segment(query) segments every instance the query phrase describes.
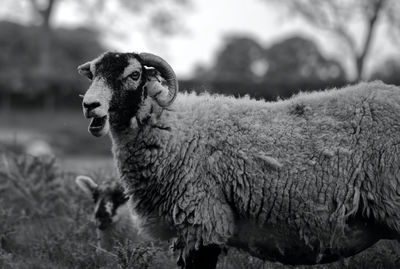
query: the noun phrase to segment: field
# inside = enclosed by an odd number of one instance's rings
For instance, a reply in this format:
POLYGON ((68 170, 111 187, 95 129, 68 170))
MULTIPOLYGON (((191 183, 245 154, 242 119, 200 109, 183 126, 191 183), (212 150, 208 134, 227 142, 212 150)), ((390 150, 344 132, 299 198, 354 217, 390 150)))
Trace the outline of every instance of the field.
MULTIPOLYGON (((125 245, 116 246, 113 252, 96 252, 95 227, 91 220, 92 202, 79 190, 74 182, 75 176, 80 173, 88 174, 100 180, 104 180, 113 176, 114 172, 111 158, 108 139, 97 140, 88 135, 86 129, 87 122, 83 119, 80 113, 57 113, 51 114, 38 112, 26 113, 20 112, 8 117, 0 119, 0 140, 1 144, 0 161, 0 269, 89 268, 175 268, 173 255, 150 244, 129 242, 125 245), (23 154, 23 144, 16 140, 9 142, 5 136, 11 130, 17 135, 33 134, 48 141, 57 154, 57 159, 46 157, 34 157, 23 154)), ((400 251, 398 242, 383 241, 359 255, 328 265, 291 267, 275 263, 265 262, 248 256, 235 250, 229 250, 227 256, 220 256, 218 269, 244 269, 319 268, 400 268, 400 251)))

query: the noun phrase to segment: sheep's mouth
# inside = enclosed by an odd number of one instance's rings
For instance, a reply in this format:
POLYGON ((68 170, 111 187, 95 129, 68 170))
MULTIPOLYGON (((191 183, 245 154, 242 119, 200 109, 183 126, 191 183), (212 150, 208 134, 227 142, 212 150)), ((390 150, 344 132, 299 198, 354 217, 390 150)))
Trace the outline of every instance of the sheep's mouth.
POLYGON ((104 117, 93 117, 89 125, 89 129, 88 127, 90 133, 95 136, 101 136, 103 130, 106 125, 107 121, 107 116, 102 116, 104 117))

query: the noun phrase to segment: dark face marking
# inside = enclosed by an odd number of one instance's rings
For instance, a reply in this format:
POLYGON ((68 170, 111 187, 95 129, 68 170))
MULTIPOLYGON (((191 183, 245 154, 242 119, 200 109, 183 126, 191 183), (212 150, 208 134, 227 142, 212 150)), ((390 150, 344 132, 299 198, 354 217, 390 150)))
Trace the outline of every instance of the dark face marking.
POLYGON ((100 186, 97 192, 97 195, 94 194, 95 204, 96 202, 95 211, 95 218, 97 226, 100 230, 104 230, 111 226, 115 221, 118 208, 122 206, 128 201, 128 197, 126 196, 121 188, 113 186, 100 186))
POLYGON ((138 55, 134 53, 116 53, 108 52, 101 57, 95 64, 94 73, 94 77, 100 77, 104 79, 106 84, 112 89, 112 94, 108 112, 110 117, 110 124, 116 128, 123 128, 130 123, 130 119, 135 116, 139 108, 140 104, 145 97, 143 87, 146 81, 146 74, 143 63, 138 55), (127 72, 133 61, 135 63, 140 62, 140 68, 132 69, 132 72, 127 72))
POLYGON ((104 54, 102 58, 97 62, 95 64, 95 76, 104 78, 111 86, 119 86, 114 84, 119 81, 118 79, 125 69, 129 64, 129 59, 133 58, 137 60, 137 55, 132 53, 115 53, 109 52, 104 54))

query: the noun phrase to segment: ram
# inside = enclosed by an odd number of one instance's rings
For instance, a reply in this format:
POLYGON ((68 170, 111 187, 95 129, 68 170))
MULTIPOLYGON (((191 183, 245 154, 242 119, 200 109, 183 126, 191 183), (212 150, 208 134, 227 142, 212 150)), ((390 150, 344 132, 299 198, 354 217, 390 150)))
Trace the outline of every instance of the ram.
POLYGON ((298 95, 290 99, 271 103, 249 99, 210 95, 178 94, 178 83, 171 67, 161 58, 152 54, 116 53, 110 52, 78 67, 80 73, 90 78, 92 82, 83 99, 83 111, 86 118, 90 118, 89 132, 96 137, 110 133, 113 153, 121 179, 131 197, 132 206, 139 216, 158 215, 166 227, 175 230, 169 235, 179 237, 176 246, 181 254, 184 268, 215 268, 221 247, 227 245, 242 249, 259 258, 289 264, 311 264, 326 263, 358 253, 382 239, 399 239, 400 225, 400 89, 379 82, 363 83, 348 87, 298 95))

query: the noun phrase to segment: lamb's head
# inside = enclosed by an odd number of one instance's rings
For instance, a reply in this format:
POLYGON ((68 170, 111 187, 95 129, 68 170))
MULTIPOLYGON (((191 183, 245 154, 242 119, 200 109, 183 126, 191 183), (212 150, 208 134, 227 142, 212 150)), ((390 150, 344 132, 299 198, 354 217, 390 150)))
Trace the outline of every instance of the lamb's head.
POLYGON ((93 199, 95 205, 94 210, 94 219, 96 223, 97 228, 102 231, 107 229, 116 225, 116 224, 127 211, 124 207, 128 207, 127 203, 129 199, 125 194, 123 189, 121 185, 115 182, 111 183, 104 183, 99 185, 93 181, 90 177, 84 176, 79 176, 76 178, 76 182, 81 189, 93 199))
POLYGON ((86 118, 91 118, 92 120, 89 126, 89 132, 95 136, 102 136, 108 133, 110 125, 110 119, 115 115, 116 121, 128 121, 138 113, 146 98, 151 98, 159 107, 164 108, 169 106, 173 103, 178 91, 178 83, 174 72, 170 65, 164 60, 158 56, 147 53, 135 54, 137 53, 121 53, 107 52, 97 58, 78 67, 78 72, 83 75, 89 78, 92 82, 83 99, 83 111, 86 118))

